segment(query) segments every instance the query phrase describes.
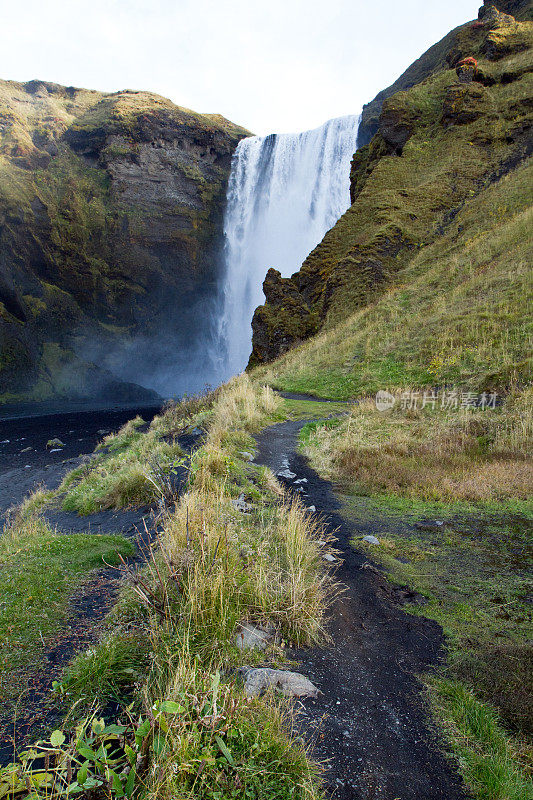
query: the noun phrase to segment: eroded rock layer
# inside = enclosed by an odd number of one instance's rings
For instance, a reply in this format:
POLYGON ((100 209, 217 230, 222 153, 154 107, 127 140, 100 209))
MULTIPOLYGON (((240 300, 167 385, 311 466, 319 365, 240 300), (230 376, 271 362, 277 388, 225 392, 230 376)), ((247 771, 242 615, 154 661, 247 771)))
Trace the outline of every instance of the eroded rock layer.
POLYGON ((223 206, 232 153, 245 132, 220 116, 196 114, 152 93, 125 91, 110 95, 38 81, 25 84, 1 81, 0 88, 0 392, 1 400, 40 400, 61 396, 109 395, 115 397, 145 394, 118 381, 139 382, 165 393, 170 353, 174 353, 176 366, 204 351, 220 273, 219 257, 223 206))

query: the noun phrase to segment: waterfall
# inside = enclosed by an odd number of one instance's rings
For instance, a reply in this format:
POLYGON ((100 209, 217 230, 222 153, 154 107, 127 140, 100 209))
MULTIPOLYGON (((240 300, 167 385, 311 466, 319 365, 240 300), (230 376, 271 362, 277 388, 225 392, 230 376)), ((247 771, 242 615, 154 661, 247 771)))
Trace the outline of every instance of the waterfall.
POLYGON ((226 271, 222 312, 219 324, 220 353, 224 363, 220 370, 224 379, 243 370, 251 353, 251 321, 255 308, 263 302, 262 283, 269 268, 274 267, 287 276, 298 270, 305 258, 350 205, 349 186, 350 161, 355 151, 359 116, 348 116, 328 121, 317 129, 295 134, 274 134, 263 137, 252 137, 241 140, 233 157, 228 189, 224 227, 226 271))

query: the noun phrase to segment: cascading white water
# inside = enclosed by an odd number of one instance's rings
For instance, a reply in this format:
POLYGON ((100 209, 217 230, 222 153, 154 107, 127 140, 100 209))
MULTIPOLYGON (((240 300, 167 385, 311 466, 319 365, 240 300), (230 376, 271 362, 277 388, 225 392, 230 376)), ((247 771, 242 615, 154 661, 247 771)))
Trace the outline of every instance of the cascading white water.
POLYGON ((264 137, 250 137, 241 141, 234 155, 228 187, 224 229, 226 268, 222 314, 220 320, 220 348, 224 362, 221 371, 223 379, 239 372, 245 367, 251 350, 251 321, 255 307, 263 302, 262 283, 268 269, 273 266, 286 276, 297 270, 306 257, 349 206, 349 179, 350 161, 355 151, 359 118, 354 115, 331 120, 316 129, 296 134, 274 134, 264 137))

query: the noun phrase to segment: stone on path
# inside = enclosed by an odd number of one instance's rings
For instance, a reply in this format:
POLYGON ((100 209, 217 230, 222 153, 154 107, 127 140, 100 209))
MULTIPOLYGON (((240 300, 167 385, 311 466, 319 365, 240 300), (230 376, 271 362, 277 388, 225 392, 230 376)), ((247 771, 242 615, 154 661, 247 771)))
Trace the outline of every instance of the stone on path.
POLYGON ((243 513, 247 513, 252 509, 252 505, 245 501, 245 495, 241 494, 238 498, 232 498, 230 502, 236 510, 243 513))
POLYGON ((59 449, 60 448, 64 448, 66 445, 58 438, 51 438, 47 443, 45 448, 49 450, 55 448, 59 449))
POLYGON ((268 668, 254 668, 244 667, 240 670, 244 674, 245 692, 248 697, 258 697, 262 692, 271 688, 279 691, 286 696, 317 698, 319 691, 310 680, 300 673, 268 668))

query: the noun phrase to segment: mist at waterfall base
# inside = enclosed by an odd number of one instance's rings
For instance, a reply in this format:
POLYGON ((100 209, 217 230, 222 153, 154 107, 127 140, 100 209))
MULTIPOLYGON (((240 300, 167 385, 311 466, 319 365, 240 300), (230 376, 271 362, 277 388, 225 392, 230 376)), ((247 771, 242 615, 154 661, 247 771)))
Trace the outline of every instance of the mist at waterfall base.
POLYGON ((224 229, 226 270, 223 291, 223 305, 219 323, 217 367, 218 380, 224 380, 245 369, 251 352, 251 322, 255 308, 264 302, 262 283, 269 268, 273 267, 286 277, 297 271, 307 256, 350 205, 349 178, 351 160, 355 151, 359 116, 348 116, 330 120, 319 128, 295 134, 274 134, 264 137, 250 137, 241 141, 234 155, 228 187, 224 229))
POLYGON ((143 334, 123 338, 119 345, 97 338, 87 331, 77 355, 106 369, 118 379, 156 391, 163 398, 178 397, 214 387, 245 368, 251 352, 251 322, 255 308, 263 302, 262 284, 269 267, 274 267, 286 276, 297 270, 310 252, 349 206, 349 176, 351 159, 356 148, 358 116, 350 116, 331 120, 317 129, 295 134, 274 134, 264 137, 249 137, 241 141, 234 155, 228 184, 224 225, 224 242, 220 244, 219 281, 206 284, 195 299, 188 303, 176 295, 153 292, 154 329, 143 334))

